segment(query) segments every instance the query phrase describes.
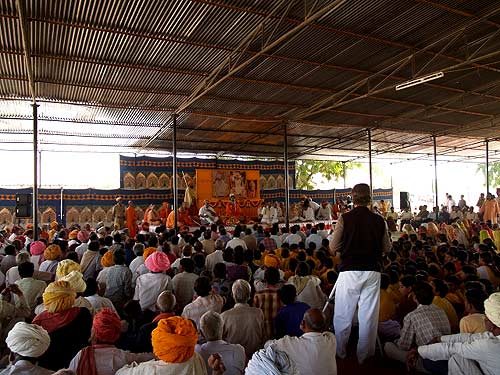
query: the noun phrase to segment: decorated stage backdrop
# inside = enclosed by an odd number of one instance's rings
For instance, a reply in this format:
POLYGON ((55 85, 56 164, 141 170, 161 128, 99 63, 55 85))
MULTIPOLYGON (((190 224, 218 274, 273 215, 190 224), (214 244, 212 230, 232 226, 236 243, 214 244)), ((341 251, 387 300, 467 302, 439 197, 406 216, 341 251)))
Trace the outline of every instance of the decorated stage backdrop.
MULTIPOLYGON (((250 161, 230 160, 187 158, 177 158, 178 186, 182 191, 185 187, 184 173, 187 181, 193 181, 193 185, 196 186, 197 170, 212 170, 231 171, 251 173, 253 171, 259 171, 259 177, 257 183, 259 190, 285 189, 284 172, 284 166, 282 162, 278 161, 250 161)), ((127 189, 171 190, 172 186, 172 157, 160 158, 156 158, 144 156, 136 157, 132 157, 120 156, 120 187, 127 189)), ((290 161, 288 165, 289 173, 289 189, 295 188, 295 163, 290 161)))

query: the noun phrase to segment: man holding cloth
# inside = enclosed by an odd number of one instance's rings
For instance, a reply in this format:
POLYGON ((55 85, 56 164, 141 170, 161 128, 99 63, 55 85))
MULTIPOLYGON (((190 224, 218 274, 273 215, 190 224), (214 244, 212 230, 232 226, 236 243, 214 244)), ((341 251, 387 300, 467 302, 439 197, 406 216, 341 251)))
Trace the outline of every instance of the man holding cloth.
POLYGON ((337 348, 337 355, 341 358, 346 358, 346 348, 349 338, 354 314, 358 305, 359 337, 357 349, 358 362, 362 363, 368 358, 374 355, 377 333, 380 297, 380 275, 383 252, 389 252, 391 248, 391 243, 386 222, 381 216, 374 213, 368 207, 371 202, 371 194, 370 187, 366 184, 356 184, 352 190, 354 209, 340 217, 335 229, 333 240, 330 244, 330 249, 333 255, 339 251, 341 262, 339 267, 340 273, 336 284, 334 326, 336 334, 337 348))

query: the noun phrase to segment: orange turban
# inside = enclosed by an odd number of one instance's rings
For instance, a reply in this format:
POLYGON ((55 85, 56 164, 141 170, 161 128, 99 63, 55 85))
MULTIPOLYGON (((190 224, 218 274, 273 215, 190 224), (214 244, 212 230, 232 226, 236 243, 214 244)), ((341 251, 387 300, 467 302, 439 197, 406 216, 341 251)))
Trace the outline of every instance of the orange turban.
POLYGON ((68 239, 72 240, 77 239, 78 234, 78 230, 76 229, 74 230, 73 230, 69 233, 68 238, 68 239))
POLYGON ((44 250, 44 259, 49 260, 55 260, 59 258, 62 254, 61 248, 57 245, 54 244, 50 245, 44 250))
POLYGON ((143 255, 144 260, 145 260, 152 254, 156 251, 157 251, 157 248, 153 247, 149 247, 144 250, 143 255))
POLYGON ((271 254, 269 254, 264 257, 264 266, 267 267, 279 268, 280 263, 280 259, 275 255, 271 254))
POLYGON ((60 280, 61 281, 55 281, 48 285, 43 294, 43 302, 47 311, 52 313, 57 312, 65 311, 72 307, 75 301, 76 295, 69 282, 60 280))
POLYGON ((116 313, 108 308, 104 308, 94 316, 93 323, 93 330, 95 337, 99 342, 104 343, 112 343, 116 342, 119 338, 121 334, 121 328, 122 328, 120 319, 116 313))
POLYGON ((108 250, 102 257, 101 260, 101 265, 104 267, 110 267, 114 265, 113 255, 113 251, 108 250))
POLYGON ((181 317, 176 316, 165 319, 161 319, 158 324, 157 328, 152 331, 152 345, 154 354, 160 359, 169 363, 180 363, 185 362, 191 358, 194 353, 194 349, 198 339, 198 334, 191 321, 181 317))

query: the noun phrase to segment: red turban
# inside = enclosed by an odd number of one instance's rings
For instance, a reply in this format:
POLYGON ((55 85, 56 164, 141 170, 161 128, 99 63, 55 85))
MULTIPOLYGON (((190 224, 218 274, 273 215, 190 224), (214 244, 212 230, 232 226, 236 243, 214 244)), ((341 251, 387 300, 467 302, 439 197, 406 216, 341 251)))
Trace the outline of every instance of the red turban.
POLYGON ((156 251, 146 258, 145 263, 146 267, 152 272, 161 272, 166 271, 171 268, 170 267, 170 262, 168 257, 165 253, 158 251, 156 251))
POLYGON ((93 329, 94 335, 98 342, 105 343, 112 343, 116 342, 119 338, 121 334, 121 328, 122 328, 120 319, 115 312, 108 308, 104 308, 94 316, 93 323, 93 329))

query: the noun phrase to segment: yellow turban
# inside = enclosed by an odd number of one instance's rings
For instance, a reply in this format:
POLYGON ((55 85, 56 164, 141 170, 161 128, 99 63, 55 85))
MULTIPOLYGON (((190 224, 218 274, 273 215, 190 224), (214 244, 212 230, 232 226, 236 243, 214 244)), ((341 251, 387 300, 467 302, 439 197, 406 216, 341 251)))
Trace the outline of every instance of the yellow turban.
POLYGON ((58 227, 58 222, 56 221, 54 221, 50 223, 50 228, 52 229, 56 229, 57 225, 58 227))
POLYGON ((102 257, 101 260, 101 265, 104 267, 110 267, 114 265, 113 255, 113 251, 108 250, 102 257))
POLYGON ((84 292, 86 288, 86 284, 84 280, 83 281, 83 276, 81 272, 77 271, 72 271, 67 275, 60 279, 68 282, 73 290, 78 293, 82 293, 84 292))
POLYGON ((68 239, 72 240, 77 239, 78 231, 76 228, 75 230, 71 231, 68 236, 68 239))
POLYGON ((156 251, 157 251, 157 248, 153 247, 149 247, 144 250, 143 255, 144 260, 145 260, 152 254, 156 251))
POLYGON ((53 244, 51 245, 49 245, 44 251, 44 258, 47 260, 57 260, 62 254, 61 248, 57 245, 53 244))
POLYGON ((491 238, 488 231, 484 229, 483 228, 480 232, 480 243, 483 243, 485 239, 491 239, 491 238))
POLYGON ((74 261, 70 259, 65 259, 59 262, 57 267, 56 272, 57 279, 61 279, 65 276, 69 274, 70 272, 75 271, 81 272, 81 268, 80 264, 79 264, 74 261))
POLYGON ((280 259, 275 255, 271 254, 269 254, 264 257, 264 266, 267 267, 279 268, 280 263, 280 259))
POLYGON ((152 345, 154 354, 160 359, 169 363, 183 363, 190 359, 194 353, 194 349, 198 339, 198 334, 191 321, 181 317, 175 316, 165 319, 161 319, 158 324, 157 328, 152 331, 152 345))
POLYGON ((69 282, 61 280, 50 283, 43 294, 43 302, 47 311, 52 313, 59 312, 67 310, 73 306, 75 301, 76 295, 69 282))

